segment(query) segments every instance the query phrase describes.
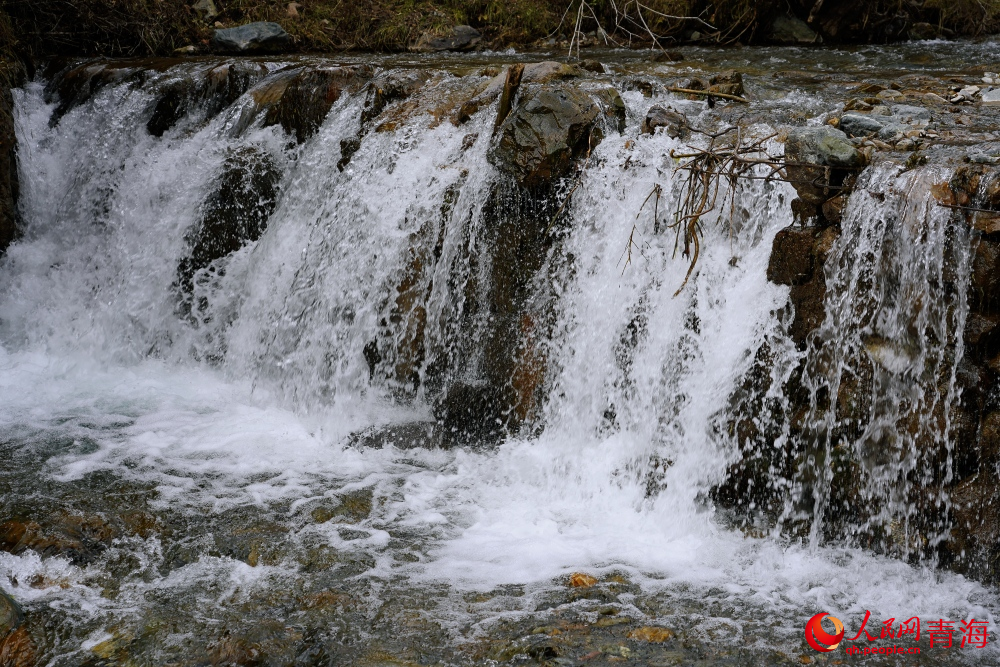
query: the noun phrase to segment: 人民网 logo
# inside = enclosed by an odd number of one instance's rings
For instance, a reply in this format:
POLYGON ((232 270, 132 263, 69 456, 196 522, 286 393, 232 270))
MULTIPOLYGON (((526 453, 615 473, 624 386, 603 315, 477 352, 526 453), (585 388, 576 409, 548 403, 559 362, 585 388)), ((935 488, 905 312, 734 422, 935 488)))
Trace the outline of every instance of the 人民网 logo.
POLYGON ((821 612, 813 616, 805 625, 805 639, 810 646, 817 651, 822 652, 830 652, 837 648, 844 635, 844 627, 841 621, 825 612, 821 612), (836 630, 835 634, 830 634, 822 627, 821 622, 827 617, 834 625, 836 630), (826 644, 825 648, 822 644, 826 644))

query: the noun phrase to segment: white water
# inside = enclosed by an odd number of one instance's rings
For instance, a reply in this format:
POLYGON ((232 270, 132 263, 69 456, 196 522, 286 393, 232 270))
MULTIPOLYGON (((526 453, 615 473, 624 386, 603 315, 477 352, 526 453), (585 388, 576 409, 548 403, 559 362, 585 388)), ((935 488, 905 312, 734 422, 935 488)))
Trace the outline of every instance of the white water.
MULTIPOLYGON (((848 549, 748 538, 719 524, 705 494, 737 453, 713 437, 715 423, 764 338, 780 333, 773 312, 786 304, 787 288, 767 283, 765 273, 774 233, 791 223, 789 186, 755 186, 743 196, 732 241, 721 227, 709 227, 697 274, 675 299, 688 264, 672 257, 673 235, 655 235, 648 207, 639 215, 636 234, 643 251, 625 268, 622 256, 633 223, 654 183, 675 188, 665 153, 681 144, 662 136, 638 136, 637 116, 651 103, 636 93, 625 94, 631 117, 626 136, 611 135, 600 145, 572 203, 572 229, 564 245, 575 261, 558 282, 558 325, 548 350, 551 383, 540 435, 510 439, 494 450, 360 450, 348 445, 348 435, 369 426, 428 418, 427 403, 396 404, 386 389, 370 385, 362 350, 388 309, 388 296, 404 270, 409 237, 437 213, 446 188, 464 178, 427 305, 430 345, 449 345, 445 322, 461 292, 447 278, 468 278, 462 245, 476 246, 478 215, 494 174, 485 158, 492 115, 484 110, 464 129, 444 123, 431 130, 419 115, 395 132, 370 134, 344 173, 337 170, 340 141, 356 132, 361 99, 346 97, 335 105, 318 135, 299 148, 288 148, 279 128, 253 128, 234 138, 226 129, 237 108, 203 126, 183 124, 155 140, 143 128, 149 94, 122 86, 107 88, 52 127, 38 84, 17 95, 26 236, 0 262, 0 429, 15 441, 31 432, 75 442, 45 459, 37 475, 70 484, 99 469, 156 486, 156 505, 209 516, 235 506, 260 507, 290 500, 289 519, 305 500, 374 486, 375 511, 355 529, 364 536, 343 537, 335 522, 301 529, 301 539, 317 534, 333 546, 375 555, 365 576, 384 581, 401 574, 416 585, 446 582, 457 592, 523 583, 529 591, 553 589, 568 572, 624 572, 647 593, 665 592, 681 602, 723 600, 734 608, 726 633, 737 643, 745 623, 780 621, 778 634, 799 643, 802 624, 814 613, 827 610, 855 628, 867 609, 876 617, 989 618, 992 628, 995 593, 963 578, 848 549), (228 150, 251 143, 271 153, 284 171, 280 200, 264 237, 228 258, 225 273, 205 293, 212 319, 198 328, 176 315, 172 285, 188 231, 228 150), (389 537, 398 533, 420 535, 417 563, 403 562, 389 537), (468 152, 460 150, 464 135, 478 130, 480 138, 468 152), (635 348, 621 343, 637 317, 635 348), (672 462, 658 477, 656 461, 672 462), (199 360, 222 355, 221 366, 199 360)), ((0 555, 0 586, 29 601, 72 609, 75 619, 95 619, 94 644, 108 620, 128 615, 150 589, 197 590, 208 579, 226 582, 216 604, 231 590, 287 575, 294 562, 254 569, 238 561, 207 556, 163 575, 151 567, 112 600, 100 598, 90 572, 58 558, 0 555), (39 572, 70 585, 29 589, 11 584, 39 572)), ((442 612, 457 630, 465 613, 458 604, 442 612)), ((530 595, 521 608, 495 612, 495 616, 532 610, 530 595)), ((143 547, 154 562, 158 548, 153 537, 143 547)), ((710 615, 696 621, 706 628, 719 621, 710 615)))

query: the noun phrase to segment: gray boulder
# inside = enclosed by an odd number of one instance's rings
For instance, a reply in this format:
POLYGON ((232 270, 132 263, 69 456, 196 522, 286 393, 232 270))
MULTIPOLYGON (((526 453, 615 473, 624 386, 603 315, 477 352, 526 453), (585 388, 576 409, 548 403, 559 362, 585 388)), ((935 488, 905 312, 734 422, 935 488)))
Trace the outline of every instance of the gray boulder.
POLYGON ((931 113, 927 108, 915 106, 899 104, 901 105, 891 105, 891 113, 899 122, 912 125, 923 126, 927 125, 931 119, 931 113))
POLYGON ((601 109, 591 96, 571 85, 548 85, 530 89, 524 93, 521 101, 498 129, 498 141, 489 153, 490 162, 500 170, 512 176, 524 187, 538 186, 565 175, 570 171, 574 158, 583 155, 591 147, 600 141, 600 133, 591 131, 601 114, 601 109))
POLYGON ((884 126, 885 122, 879 118, 868 115, 860 114, 845 113, 840 119, 839 129, 845 133, 849 137, 862 137, 870 134, 879 132, 884 126))
POLYGON ((825 125, 821 127, 795 129, 789 132, 785 145, 786 172, 801 199, 808 204, 818 205, 837 193, 828 186, 840 186, 849 172, 859 170, 863 165, 863 158, 845 133, 832 127, 825 125))
POLYGON ((292 45, 292 38, 279 24, 271 22, 258 22, 236 27, 215 30, 209 46, 214 50, 229 53, 272 53, 279 52, 289 49, 292 45))
POLYGON ((467 25, 460 25, 454 27, 448 35, 441 36, 430 33, 425 33, 410 47, 410 51, 419 52, 466 51, 474 49, 481 42, 481 35, 479 31, 467 25))

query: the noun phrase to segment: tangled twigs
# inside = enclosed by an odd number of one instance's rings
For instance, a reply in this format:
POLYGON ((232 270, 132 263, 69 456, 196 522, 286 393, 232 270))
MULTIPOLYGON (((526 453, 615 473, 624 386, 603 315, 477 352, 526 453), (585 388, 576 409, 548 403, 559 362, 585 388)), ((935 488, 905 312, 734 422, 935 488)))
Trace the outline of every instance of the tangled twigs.
MULTIPOLYGON (((633 247, 641 253, 642 249, 635 241, 635 236, 637 229, 637 224, 634 222, 631 230, 626 248, 619 261, 621 264, 621 259, 625 257, 625 262, 622 272, 622 276, 632 261, 632 253, 633 247)), ((658 219, 658 205, 662 191, 662 187, 658 184, 654 184, 653 188, 650 193, 645 199, 636 216, 637 221, 643 209, 650 199, 655 197, 654 202, 654 220, 658 219)))
POLYGON ((768 180, 778 176, 784 179, 783 164, 766 152, 765 143, 776 135, 745 142, 740 128, 732 127, 714 134, 700 132, 710 138, 706 148, 689 147, 691 152, 682 154, 670 153, 673 159, 687 159, 675 169, 675 173, 684 171, 688 173, 681 183, 679 204, 674 212, 674 220, 665 227, 675 230, 675 252, 681 246, 682 256, 691 259, 684 280, 673 296, 679 295, 689 280, 700 256, 703 232, 702 219, 717 208, 721 186, 724 182, 727 187, 721 203, 725 204, 726 197, 731 198, 730 214, 728 222, 730 236, 733 232, 732 214, 741 178, 761 178, 768 180), (719 139, 736 131, 736 139, 729 145, 719 145, 719 139), (770 171, 763 176, 751 173, 761 165, 770 167, 770 171))

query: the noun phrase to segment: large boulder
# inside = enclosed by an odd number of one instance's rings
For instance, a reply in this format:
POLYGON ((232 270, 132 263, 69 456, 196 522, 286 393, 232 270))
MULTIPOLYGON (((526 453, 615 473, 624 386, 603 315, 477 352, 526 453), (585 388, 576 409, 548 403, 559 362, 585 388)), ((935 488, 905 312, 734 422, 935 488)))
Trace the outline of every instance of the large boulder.
POLYGON ((591 96, 575 87, 567 85, 553 85, 529 89, 516 109, 507 117, 498 130, 499 140, 489 154, 490 161, 500 170, 514 177, 519 184, 525 187, 537 186, 568 174, 575 158, 584 154, 600 139, 592 131, 602 111, 591 96))
POLYGON ((230 53, 276 53, 286 51, 292 46, 293 42, 291 37, 279 24, 271 22, 257 22, 235 27, 215 30, 209 46, 215 51, 230 53))
POLYGON ((479 31, 467 25, 455 26, 447 35, 436 35, 432 33, 424 33, 414 44, 409 47, 412 52, 468 51, 474 49, 481 41, 481 35, 479 31))
POLYGON ((819 205, 834 195, 839 194, 838 188, 849 174, 863 168, 863 158, 843 131, 825 125, 820 127, 794 129, 788 133, 785 145, 786 174, 802 200, 809 204, 819 205))

